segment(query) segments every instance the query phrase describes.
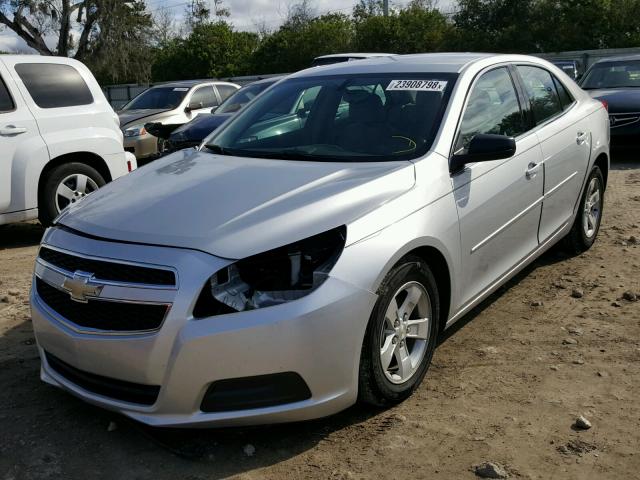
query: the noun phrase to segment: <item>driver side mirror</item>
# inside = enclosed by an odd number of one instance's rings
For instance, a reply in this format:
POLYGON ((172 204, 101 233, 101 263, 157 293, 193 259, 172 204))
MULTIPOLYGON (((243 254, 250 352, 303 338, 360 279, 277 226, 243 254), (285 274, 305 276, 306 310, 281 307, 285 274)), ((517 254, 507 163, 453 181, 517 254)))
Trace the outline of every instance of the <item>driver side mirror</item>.
POLYGON ((515 155, 516 151, 516 143, 514 138, 502 135, 490 134, 478 134, 473 137, 465 153, 458 154, 454 154, 450 162, 450 172, 453 173, 459 171, 468 163, 489 161, 509 158, 515 155))
POLYGON ((203 103, 201 102, 190 102, 185 109, 186 112, 190 112, 194 110, 202 109, 203 107, 203 103))

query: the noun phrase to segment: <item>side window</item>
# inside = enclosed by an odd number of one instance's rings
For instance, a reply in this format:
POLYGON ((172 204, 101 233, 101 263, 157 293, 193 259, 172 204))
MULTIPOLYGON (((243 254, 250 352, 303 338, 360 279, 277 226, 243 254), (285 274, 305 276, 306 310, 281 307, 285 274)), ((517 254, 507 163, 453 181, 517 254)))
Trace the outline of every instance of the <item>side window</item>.
POLYGON ((456 144, 456 151, 467 148, 472 138, 479 134, 495 134, 515 137, 525 132, 526 129, 516 91, 510 73, 506 67, 501 67, 483 74, 476 83, 470 93, 469 100, 461 122, 460 130, 456 144))
POLYGON ((222 101, 223 101, 238 90, 234 87, 229 85, 223 85, 225 84, 221 85, 216 85, 217 88, 222 101))
POLYGON ((567 109, 574 103, 574 99, 564 85, 555 77, 553 77, 554 81, 559 97, 563 110, 567 109))
POLYGON ((6 85, 0 76, 0 113, 5 112, 12 111, 15 107, 11 96, 6 85))
POLYGON ((70 65, 47 63, 24 63, 15 65, 15 69, 36 105, 41 108, 55 108, 85 105, 93 103, 93 97, 86 83, 78 71, 70 65))
POLYGON ((190 103, 201 103, 203 108, 217 106, 218 104, 213 88, 210 86, 204 86, 206 87, 201 87, 195 90, 191 98, 190 103))
POLYGON ((523 80, 526 91, 530 99, 533 113, 537 126, 557 114, 564 111, 555 87, 554 81, 551 74, 542 68, 530 66, 518 66, 517 68, 523 80))

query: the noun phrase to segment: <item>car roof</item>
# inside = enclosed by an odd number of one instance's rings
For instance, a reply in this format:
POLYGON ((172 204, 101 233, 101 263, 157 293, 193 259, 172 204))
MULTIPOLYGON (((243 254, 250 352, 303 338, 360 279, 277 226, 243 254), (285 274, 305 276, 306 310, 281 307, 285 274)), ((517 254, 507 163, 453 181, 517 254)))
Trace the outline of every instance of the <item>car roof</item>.
POLYGON ((166 87, 170 88, 181 87, 188 87, 190 88, 198 85, 207 84, 224 84, 238 86, 232 83, 220 81, 210 80, 186 80, 182 81, 177 81, 157 84, 150 88, 157 88, 166 87))
POLYGON ((609 57, 601 59, 594 63, 594 65, 596 64, 612 62, 633 61, 635 61, 640 60, 640 54, 636 54, 634 55, 629 55, 621 56, 609 57))
POLYGON ((279 76, 274 76, 260 79, 245 85, 243 86, 249 86, 258 85, 266 83, 274 83, 285 77, 284 75, 277 75, 279 76))
POLYGON ((346 62, 314 67, 301 71, 292 77, 307 76, 336 75, 363 73, 422 73, 436 72, 441 73, 459 73, 470 64, 483 59, 500 55, 484 53, 431 53, 427 54, 396 55, 375 57, 354 62, 346 62))
POLYGON ((321 59, 342 58, 371 58, 389 56, 396 55, 389 53, 364 53, 360 52, 358 53, 347 53, 331 54, 319 56, 313 60, 321 59))

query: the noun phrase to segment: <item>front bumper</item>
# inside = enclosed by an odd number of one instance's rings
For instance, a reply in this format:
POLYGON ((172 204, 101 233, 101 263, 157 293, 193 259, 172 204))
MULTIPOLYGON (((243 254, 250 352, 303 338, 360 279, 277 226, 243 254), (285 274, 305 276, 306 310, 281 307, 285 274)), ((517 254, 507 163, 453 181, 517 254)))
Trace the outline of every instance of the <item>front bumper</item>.
MULTIPOLYGON (((306 297, 286 304, 252 311, 195 319, 191 315, 199 291, 211 275, 230 261, 192 250, 113 243, 86 238, 55 227, 46 232, 43 243, 82 255, 169 267, 175 270, 178 280, 176 288, 160 292, 141 289, 123 289, 116 285, 106 285, 102 294, 108 297, 127 296, 143 302, 145 295, 159 296, 172 305, 158 332, 130 335, 105 335, 98 332, 80 332, 43 302, 34 287, 31 294, 33 324, 42 361, 41 378, 93 404, 119 412, 141 422, 156 426, 222 426, 273 423, 312 419, 335 413, 353 404, 357 397, 358 370, 361 345, 368 319, 376 299, 374 294, 331 276, 319 289, 306 297), (204 413, 200 406, 209 384, 221 380, 272 374, 282 372, 294 372, 302 377, 312 395, 306 400, 267 407, 204 413), (45 352, 82 371, 121 381, 160 386, 157 399, 151 406, 121 401, 84 389, 53 369, 47 360, 45 352)), ((35 272, 44 268, 40 262, 35 272)))
POLYGON ((131 137, 124 137, 123 143, 125 151, 132 153, 139 160, 156 155, 158 152, 158 138, 147 133, 141 136, 131 137))

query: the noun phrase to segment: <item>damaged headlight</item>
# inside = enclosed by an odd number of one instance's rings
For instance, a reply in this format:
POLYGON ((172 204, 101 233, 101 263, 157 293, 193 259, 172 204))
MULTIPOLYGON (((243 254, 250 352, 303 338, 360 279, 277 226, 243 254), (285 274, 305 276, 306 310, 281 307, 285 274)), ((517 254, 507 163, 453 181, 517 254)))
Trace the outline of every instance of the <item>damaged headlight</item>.
POLYGON ((346 227, 342 226, 294 243, 240 260, 215 273, 204 288, 194 308, 194 316, 198 318, 212 315, 256 309, 285 303, 306 296, 322 284, 337 261, 344 247, 346 238, 346 227))

